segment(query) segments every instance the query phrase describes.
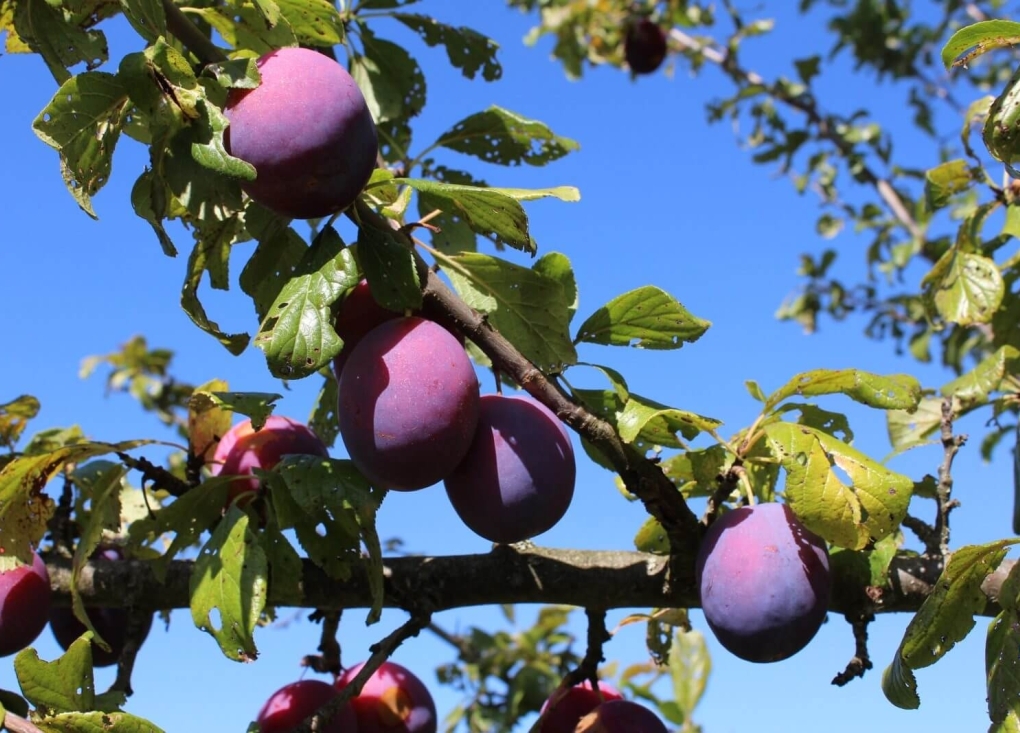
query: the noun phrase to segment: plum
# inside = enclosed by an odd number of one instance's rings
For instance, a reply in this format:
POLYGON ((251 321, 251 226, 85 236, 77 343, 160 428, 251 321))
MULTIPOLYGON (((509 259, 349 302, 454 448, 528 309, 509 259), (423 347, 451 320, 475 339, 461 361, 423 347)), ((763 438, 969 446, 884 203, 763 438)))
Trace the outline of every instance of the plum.
POLYGON ((351 352, 338 383, 339 431, 353 463, 372 483, 384 488, 406 491, 421 489, 441 481, 458 465, 472 443, 479 410, 479 384, 471 363, 461 344, 442 325, 412 315, 385 322, 367 334, 351 352))
POLYGON ((268 53, 256 60, 262 82, 255 89, 231 89, 224 111, 229 122, 224 145, 230 154, 254 166, 257 176, 254 181, 242 181, 242 189, 253 199, 281 215, 292 218, 324 217, 347 208, 366 185, 376 164, 378 145, 376 129, 362 92, 342 65, 318 51, 288 46, 268 53))
MULTIPOLYGON (((252 475, 255 468, 267 470, 274 468, 285 455, 307 455, 328 457, 328 449, 322 441, 308 426, 284 416, 270 415, 265 424, 259 431, 254 431, 250 418, 234 426, 218 442, 210 468, 212 475, 239 476, 252 475)), ((228 503, 244 493, 258 491, 259 479, 232 481, 228 497, 228 503)))
MULTIPOLYGON (((110 646, 110 651, 105 650, 93 643, 92 648, 93 667, 104 667, 116 664, 125 645, 130 612, 123 608, 106 608, 86 607, 86 612, 96 631, 110 646)), ((53 607, 49 615, 49 623, 54 636, 61 647, 65 650, 86 631, 85 625, 75 617, 71 607, 53 607)), ((91 557, 92 562, 118 561, 124 559, 121 551, 115 547, 99 548, 91 557)), ((152 624, 152 618, 150 614, 144 628, 143 638, 148 635, 152 624)))
MULTIPOLYGON (((433 698, 422 681, 405 667, 387 660, 369 678, 358 696, 352 698, 351 703, 357 717, 358 733, 437 733, 437 714, 433 698)), ((340 691, 349 684, 365 664, 361 663, 346 670, 336 681, 336 686, 340 691)))
POLYGON ((667 49, 667 42, 664 30, 656 23, 646 18, 642 18, 631 22, 628 26, 624 41, 624 54, 628 65, 634 74, 644 75, 653 73, 660 67, 666 57, 667 49))
POLYGON ((668 733, 667 728, 653 712, 638 704, 627 700, 613 700, 601 704, 591 713, 582 718, 575 729, 575 733, 668 733))
POLYGON ((29 646, 40 634, 46 625, 52 597, 49 575, 44 562, 38 554, 34 553, 32 564, 22 564, 5 571, 0 571, 0 657, 11 655, 29 646))
MULTIPOLYGON (((256 719, 260 727, 260 733, 291 733, 302 721, 339 694, 337 689, 325 681, 309 679, 289 684, 275 692, 263 706, 256 719)), ((348 704, 343 706, 328 724, 322 729, 324 733, 358 733, 358 727, 354 709, 348 704)))
MULTIPOLYGON (((571 688, 565 694, 557 703, 553 711, 544 718, 540 733, 574 733, 576 727, 581 718, 590 713, 604 702, 622 699, 620 692, 610 685, 600 682, 598 692, 593 689, 590 681, 587 680, 571 688)), ((548 699, 541 709, 544 714, 549 703, 548 699)))
POLYGON ((759 663, 779 661, 794 655, 810 642, 825 619, 831 584, 828 552, 824 541, 804 527, 786 504, 768 503, 732 510, 719 517, 708 529, 702 541, 696 561, 696 570, 702 606, 707 622, 721 644, 732 653, 745 660, 759 663))
POLYGON ((478 426, 466 457, 445 480, 447 494, 458 516, 475 533, 493 542, 512 543, 529 539, 552 528, 565 514, 572 500, 576 475, 576 463, 570 439, 563 425, 549 409, 529 397, 518 396, 486 395, 481 398, 478 426))
POLYGON ((373 296, 366 280, 362 281, 350 290, 341 302, 334 327, 336 332, 344 342, 341 350, 333 360, 334 373, 338 380, 349 357, 354 348, 367 333, 383 323, 399 318, 403 314, 381 307, 373 296))

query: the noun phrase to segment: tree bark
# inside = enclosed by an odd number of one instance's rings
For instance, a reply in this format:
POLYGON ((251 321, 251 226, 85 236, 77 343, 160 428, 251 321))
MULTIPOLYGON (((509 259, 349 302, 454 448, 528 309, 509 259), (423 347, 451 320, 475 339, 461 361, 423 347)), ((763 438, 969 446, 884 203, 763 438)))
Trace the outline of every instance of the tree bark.
MULTIPOLYGON (((498 604, 564 604, 596 609, 635 608, 698 608, 698 592, 693 585, 667 582, 668 557, 630 551, 589 551, 535 547, 497 546, 487 554, 385 558, 385 607, 428 613, 456 608, 498 604)), ((135 560, 86 566, 80 575, 79 589, 86 606, 134 607, 158 610, 188 607, 192 561, 173 561, 162 584, 145 561, 135 560)), ((917 611, 937 581, 943 565, 939 559, 903 554, 893 559, 886 587, 868 587, 836 569, 830 610, 839 613, 867 611, 878 613, 917 611)), ((300 602, 284 602, 269 589, 269 604, 331 610, 372 606, 366 562, 353 566, 350 581, 333 580, 309 560, 304 561, 300 602)), ((48 567, 57 605, 70 605, 71 570, 67 561, 50 559, 48 567)), ((981 615, 997 614, 998 592, 1014 561, 1005 561, 982 585, 987 601, 981 615)))

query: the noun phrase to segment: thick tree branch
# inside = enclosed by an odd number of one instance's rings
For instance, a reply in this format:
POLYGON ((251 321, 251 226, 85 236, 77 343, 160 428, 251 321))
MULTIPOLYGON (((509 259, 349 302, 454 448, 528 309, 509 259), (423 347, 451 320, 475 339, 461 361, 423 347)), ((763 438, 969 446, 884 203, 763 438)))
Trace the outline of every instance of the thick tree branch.
MULTIPOLYGON (((695 586, 667 582, 668 557, 629 551, 585 551, 533 547, 523 552, 500 545, 487 554, 443 556, 392 557, 384 559, 385 606, 415 611, 423 602, 432 611, 495 604, 561 604, 604 609, 627 608, 691 608, 700 606, 695 586)), ((164 583, 160 583, 145 561, 133 560, 115 563, 103 562, 84 566, 78 587, 87 606, 156 609, 188 608, 192 561, 172 561, 164 583)), ((870 595, 865 609, 858 600, 833 602, 829 610, 838 613, 916 612, 937 581, 943 567, 940 559, 901 554, 891 564, 889 584, 870 595)), ((309 560, 304 560, 301 587, 303 599, 297 604, 275 596, 270 586, 269 604, 323 609, 368 608, 372 603, 366 564, 354 567, 351 580, 343 583, 332 579, 309 560)), ((70 605, 71 567, 67 560, 50 558, 48 564, 56 605, 70 605)), ((982 586, 988 602, 981 615, 997 614, 998 592, 1014 561, 1004 561, 982 586)), ((832 580, 837 586, 851 587, 854 578, 838 575, 832 580)))
MULTIPOLYGON (((683 48, 718 66, 740 86, 761 86, 774 98, 804 114, 816 129, 819 137, 832 143, 844 158, 852 156, 855 148, 820 112, 812 96, 806 94, 794 95, 777 84, 770 84, 756 72, 742 68, 730 53, 714 46, 705 44, 674 27, 670 33, 670 38, 683 48)), ((873 186, 881 199, 895 218, 909 233, 913 238, 922 238, 923 232, 890 182, 879 175, 862 161, 855 161, 856 167, 854 173, 857 178, 873 186)))

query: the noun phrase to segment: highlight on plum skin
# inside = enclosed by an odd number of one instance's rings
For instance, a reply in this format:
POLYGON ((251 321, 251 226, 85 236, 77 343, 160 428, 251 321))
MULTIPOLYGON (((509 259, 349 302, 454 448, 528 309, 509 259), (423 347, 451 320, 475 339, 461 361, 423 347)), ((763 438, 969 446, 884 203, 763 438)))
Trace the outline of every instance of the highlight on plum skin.
POLYGON ((256 170, 256 180, 241 182, 242 189, 254 200, 283 216, 303 219, 327 216, 349 207, 367 183, 376 164, 378 145, 376 129, 362 92, 345 68, 336 61, 312 49, 286 47, 269 52, 257 60, 262 83, 254 89, 231 89, 223 112, 230 123, 225 135, 225 146, 229 154, 251 164, 256 170))
MULTIPOLYGON (((359 733, 437 733, 437 713, 433 698, 425 684, 408 669, 392 661, 386 661, 371 675, 359 694, 350 700, 357 718, 359 733)), ((338 677, 335 684, 338 690, 343 690, 364 666, 364 661, 348 669, 338 677)))
MULTIPOLYGON (((598 691, 594 690, 589 680, 583 682, 569 689, 543 721, 540 733, 573 733, 581 718, 595 710, 601 703, 622 699, 621 693, 615 688, 603 682, 599 683, 598 691)), ((540 712, 544 714, 550 703, 551 698, 543 704, 540 712)))
POLYGON ((616 700, 603 703, 592 712, 582 718, 575 729, 575 733, 668 733, 666 726, 651 710, 635 702, 624 700, 616 700))
POLYGON ((706 620, 719 642, 730 652, 747 661, 763 663, 787 659, 803 649, 817 633, 826 616, 831 586, 828 552, 824 541, 805 527, 785 504, 768 503, 727 511, 710 526, 701 543, 696 563, 697 579, 706 620))
POLYGON ((0 572, 0 657, 11 655, 31 645, 41 634, 47 623, 52 597, 49 575, 44 562, 37 553, 33 553, 32 564, 23 564, 0 572))
MULTIPOLYGON (((86 607, 86 612, 96 631, 110 647, 109 651, 92 642, 92 659, 94 667, 106 667, 116 664, 126 644, 129 619, 129 611, 125 608, 108 608, 86 607)), ((52 632, 59 645, 66 651, 86 630, 86 626, 76 618, 71 607, 52 607, 49 616, 49 624, 52 632)), ((114 562, 123 560, 123 555, 119 548, 113 547, 99 548, 91 557, 92 562, 114 562)), ((148 614, 144 629, 142 640, 148 635, 152 625, 152 615, 148 614)))
POLYGON ((457 338, 439 324, 414 316, 388 321, 369 332, 352 351, 338 382, 338 409, 340 433, 352 461, 363 474, 378 487, 404 491, 418 490, 442 481, 461 461, 472 442, 479 411, 479 384, 471 362, 457 338))
MULTIPOLYGON (((286 455, 307 455, 329 457, 328 449, 319 437, 306 425, 288 417, 270 414, 260 431, 254 431, 250 418, 235 425, 219 440, 209 469, 213 476, 252 476, 255 468, 267 470, 274 468, 286 455)), ((236 480, 231 482, 228 497, 228 504, 244 493, 257 491, 260 483, 258 477, 247 480, 236 480)))
POLYGON ((445 480, 447 494, 456 512, 465 525, 481 537, 497 543, 512 543, 532 538, 549 530, 564 516, 572 500, 576 477, 576 462, 569 436, 561 422, 551 410, 528 396, 483 395, 480 402, 480 414, 474 438, 465 458, 445 480))
MULTIPOLYGON (((286 685, 274 693, 263 706, 256 719, 262 733, 291 733, 301 722, 339 694, 338 690, 332 685, 322 680, 308 679, 286 685)), ((323 733, 359 733, 356 717, 351 705, 347 704, 343 706, 323 730, 323 733)))

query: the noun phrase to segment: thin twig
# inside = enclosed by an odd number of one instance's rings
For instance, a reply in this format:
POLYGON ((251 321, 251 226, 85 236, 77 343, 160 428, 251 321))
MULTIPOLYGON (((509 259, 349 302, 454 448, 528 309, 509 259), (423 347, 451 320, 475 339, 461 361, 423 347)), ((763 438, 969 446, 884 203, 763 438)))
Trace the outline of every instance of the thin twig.
MULTIPOLYGON (((686 50, 696 53, 706 60, 717 65, 736 82, 764 88, 770 96, 803 113, 816 128, 819 136, 833 143, 843 157, 849 157, 853 152, 854 145, 840 134, 819 110, 813 97, 807 94, 793 95, 779 85, 769 83, 760 75, 739 65, 728 51, 701 42, 676 28, 670 30, 670 37, 686 50)), ((858 166, 855 171, 855 175, 875 188, 879 196, 893 215, 914 238, 922 238, 923 232, 890 182, 876 173, 862 161, 854 161, 858 166)))
POLYGON ((150 481, 154 488, 166 490, 171 495, 179 497, 191 490, 192 486, 175 476, 168 470, 151 462, 145 458, 135 458, 124 452, 115 453, 125 465, 132 469, 139 471, 142 475, 143 481, 150 481))
POLYGON ((949 516, 952 509, 959 503, 951 499, 953 480, 951 472, 953 461, 960 448, 966 443, 968 435, 953 436, 953 399, 948 397, 942 401, 941 420, 941 440, 944 451, 943 461, 938 470, 937 501, 938 505, 934 528, 938 535, 940 552, 945 558, 949 553, 949 541, 950 537, 949 516))
POLYGON ((322 620, 322 630, 318 650, 323 653, 319 655, 307 655, 303 657, 301 664, 319 673, 330 673, 337 677, 342 672, 341 659, 341 650, 337 637, 342 611, 317 611, 312 614, 312 620, 322 620))
POLYGON ((933 526, 914 516, 907 514, 902 521, 902 525, 912 531, 924 545, 926 554, 932 555, 936 555, 940 553, 940 536, 938 531, 933 526))
POLYGON ((598 666, 604 659, 603 644, 610 640, 611 636, 606 627, 606 611, 597 609, 585 609, 588 622, 586 652, 578 667, 567 673, 557 688, 550 697, 547 705, 528 733, 540 733, 546 718, 563 698, 572 688, 586 680, 590 682, 594 690, 598 691, 598 666))
POLYGON ((716 477, 717 487, 708 500, 705 511, 701 519, 703 525, 708 526, 714 521, 719 510, 728 497, 732 494, 739 482, 739 475, 736 469, 736 464, 731 469, 716 477))
POLYGON ((846 667, 844 671, 836 675, 832 681, 832 685, 843 686, 857 678, 862 678, 866 671, 873 668, 873 664, 870 658, 867 645, 868 637, 868 625, 876 618, 870 613, 861 613, 852 617, 847 614, 846 619, 851 624, 855 641, 855 654, 846 667))
POLYGON ((205 65, 223 62, 227 60, 227 55, 199 30, 172 0, 163 0, 163 6, 166 14, 168 31, 175 37, 205 65))
POLYGON ((2 721, 2 727, 11 733, 45 733, 29 721, 9 711, 5 711, 5 716, 2 721))
POLYGON ((137 655, 147 636, 152 623, 152 610, 131 609, 128 618, 124 646, 118 658, 117 674, 114 682, 109 689, 109 692, 120 692, 129 697, 134 693, 131 684, 131 678, 137 655))
POLYGON ((413 614, 407 621, 386 637, 370 647, 371 655, 348 685, 338 695, 293 729, 292 733, 320 733, 326 730, 329 723, 351 698, 358 695, 367 681, 404 641, 418 635, 429 623, 431 614, 413 614))

